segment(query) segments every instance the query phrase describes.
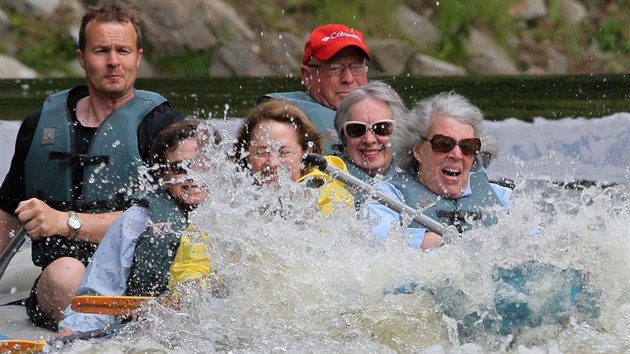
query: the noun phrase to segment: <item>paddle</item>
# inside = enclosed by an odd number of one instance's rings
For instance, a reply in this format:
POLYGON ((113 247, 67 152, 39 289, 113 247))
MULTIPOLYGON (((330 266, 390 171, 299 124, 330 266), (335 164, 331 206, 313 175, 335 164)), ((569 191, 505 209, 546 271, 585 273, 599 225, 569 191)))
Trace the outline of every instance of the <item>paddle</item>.
POLYGON ((22 227, 13 238, 9 243, 5 249, 0 257, 0 279, 1 279, 10 262, 14 256, 18 251, 25 241, 28 236, 26 230, 22 227))
MULTIPOLYGON (((153 297, 133 296, 113 296, 91 295, 75 296, 71 301, 71 308, 75 311, 85 313, 90 313, 111 315, 118 316, 132 316, 135 310, 139 309, 145 301, 153 299, 153 297)), ((83 332, 79 332, 69 335, 64 336, 48 341, 42 339, 37 341, 13 339, 0 340, 0 353, 34 353, 44 351, 46 345, 54 345, 57 349, 69 342, 76 340, 83 340, 101 337, 112 333, 119 329, 119 325, 83 332)))
POLYGON ((83 313, 102 314, 117 316, 132 316, 135 310, 139 309, 143 303, 154 298, 145 296, 116 296, 94 295, 82 295, 76 296, 71 300, 71 307, 74 311, 83 313))
POLYGON ((63 345, 76 340, 84 340, 101 337, 117 332, 119 325, 109 327, 108 328, 76 333, 55 338, 48 341, 44 339, 38 340, 26 340, 14 339, 0 340, 0 353, 34 353, 43 352, 46 348, 47 345, 54 345, 55 349, 60 349, 63 345))
POLYGON ((326 172, 333 177, 347 184, 372 196, 381 203, 390 208, 402 214, 412 215, 414 221, 441 236, 443 236, 448 232, 445 226, 415 209, 380 192, 371 185, 352 175, 328 163, 323 156, 316 154, 307 154, 303 159, 303 163, 319 168, 322 171, 326 172))
POLYGON ((42 339, 37 341, 31 340, 26 340, 9 339, 5 340, 0 340, 0 353, 36 353, 44 351, 47 341, 42 339))

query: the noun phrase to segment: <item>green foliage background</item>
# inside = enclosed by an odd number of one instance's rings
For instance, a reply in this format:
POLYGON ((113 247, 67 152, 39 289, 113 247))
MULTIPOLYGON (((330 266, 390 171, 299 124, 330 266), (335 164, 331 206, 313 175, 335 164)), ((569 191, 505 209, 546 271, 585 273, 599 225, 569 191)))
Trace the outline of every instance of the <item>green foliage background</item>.
MULTIPOLYGON (((260 1, 234 0, 228 2, 247 19, 248 24, 256 30, 292 32, 300 36, 318 24, 329 22, 342 22, 361 29, 367 37, 385 37, 400 38, 416 46, 415 38, 409 38, 396 21, 395 13, 398 5, 404 4, 419 13, 427 14, 441 33, 441 38, 435 47, 428 50, 428 54, 456 64, 464 64, 468 56, 467 40, 471 26, 484 29, 494 33, 496 39, 511 55, 516 56, 507 44, 510 36, 518 36, 527 30, 533 33, 536 41, 550 43, 572 58, 580 58, 585 48, 595 41, 601 50, 611 55, 616 64, 624 69, 630 69, 630 21, 626 18, 630 10, 630 1, 581 0, 590 15, 580 26, 568 23, 559 9, 560 0, 548 0, 550 12, 546 19, 533 23, 519 21, 507 15, 507 9, 514 0, 343 0, 264 0, 260 1)), ((69 33, 69 27, 79 25, 62 13, 45 20, 28 13, 19 14, 3 9, 8 16, 12 27, 0 37, 0 52, 11 55, 40 73, 49 76, 62 76, 72 72, 69 66, 75 56, 75 44, 69 33)), ((207 77, 209 51, 188 51, 169 56, 147 55, 156 72, 176 77, 207 77)))
POLYGON ((75 56, 76 47, 69 33, 70 25, 70 19, 63 15, 53 17, 48 22, 29 14, 22 14, 6 11, 11 26, 16 31, 8 36, 3 36, 0 42, 0 51, 7 53, 10 44, 19 61, 41 73, 49 73, 70 74, 68 64, 75 56))

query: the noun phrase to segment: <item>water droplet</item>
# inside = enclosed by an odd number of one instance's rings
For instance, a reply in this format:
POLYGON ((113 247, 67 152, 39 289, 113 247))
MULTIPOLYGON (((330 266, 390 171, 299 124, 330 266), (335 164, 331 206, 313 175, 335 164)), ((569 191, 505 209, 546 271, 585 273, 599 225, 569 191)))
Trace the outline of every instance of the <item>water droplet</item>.
POLYGON ((225 104, 224 107, 224 121, 227 117, 227 115, 230 107, 229 104, 225 104))

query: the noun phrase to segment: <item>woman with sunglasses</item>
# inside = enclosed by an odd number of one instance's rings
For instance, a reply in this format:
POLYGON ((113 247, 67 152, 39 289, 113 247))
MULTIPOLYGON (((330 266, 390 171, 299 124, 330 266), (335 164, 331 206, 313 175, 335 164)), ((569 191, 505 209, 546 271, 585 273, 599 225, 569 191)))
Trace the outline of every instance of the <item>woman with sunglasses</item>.
MULTIPOLYGON (((379 188, 382 192, 421 211, 426 215, 444 224, 454 226, 461 232, 470 229, 474 224, 481 223, 488 226, 497 221, 487 210, 494 205, 508 206, 511 189, 488 182, 484 172, 471 173, 473 162, 482 147, 480 136, 483 113, 462 96, 453 92, 437 94, 419 102, 414 109, 401 119, 397 120, 392 139, 392 146, 400 172, 393 172, 389 182, 379 184, 379 188)), ((378 222, 371 230, 381 239, 385 239, 390 231, 393 222, 402 223, 400 214, 378 203, 370 202, 367 208, 369 216, 378 222)), ((409 242, 413 247, 430 248, 440 243, 442 237, 413 222, 405 231, 409 242)))
MULTIPOLYGON (((167 127, 158 134, 151 150, 153 167, 151 178, 160 185, 155 188, 147 188, 146 192, 134 198, 135 204, 117 218, 107 232, 90 262, 75 295, 88 294, 113 295, 134 295, 157 296, 169 291, 176 293, 181 284, 205 284, 210 278, 212 269, 205 245, 208 237, 204 232, 196 229, 189 222, 192 211, 208 197, 207 186, 202 177, 208 170, 210 154, 218 153, 218 145, 221 139, 215 130, 194 119, 186 119, 167 127)), ((65 317, 59 324, 60 335, 103 329, 120 321, 115 316, 77 313, 68 306, 65 312, 65 317)))
POLYGON ((388 85, 379 81, 373 81, 354 90, 345 97, 341 103, 335 117, 335 128, 341 141, 338 154, 345 162, 351 174, 365 181, 370 181, 374 176, 386 174, 392 161, 392 153, 389 147, 389 141, 394 128, 394 122, 404 115, 407 111, 399 95, 388 85))
MULTIPOLYGON (((337 205, 352 205, 352 196, 345 188, 343 183, 332 178, 319 170, 311 168, 302 164, 302 157, 308 153, 322 154, 322 147, 320 137, 316 127, 298 107, 285 100, 272 99, 264 102, 253 108, 242 124, 237 133, 237 140, 234 146, 234 157, 241 169, 249 171, 254 177, 255 183, 261 186, 278 184, 284 176, 294 182, 304 182, 308 187, 319 187, 319 197, 317 203, 321 211, 326 215, 333 211, 337 205)), ((328 162, 342 169, 347 170, 342 160, 334 156, 325 156, 328 162)))
MULTIPOLYGON (((482 149, 482 143, 478 136, 488 136, 490 140, 485 149, 496 156, 498 143, 490 133, 481 129, 483 118, 481 111, 462 96, 452 92, 439 94, 420 101, 408 115, 397 121, 392 138, 393 149, 400 172, 392 173, 390 181, 378 185, 379 191, 420 211, 424 214, 447 225, 453 225, 462 233, 477 224, 492 225, 496 220, 490 208, 497 206, 508 207, 511 189, 488 182, 484 169, 490 161, 491 156, 486 156, 479 172, 471 172, 473 161, 482 149)), ((478 342, 482 338, 486 340, 488 334, 497 335, 517 334, 525 327, 565 324, 570 317, 588 323, 599 316, 598 304, 601 300, 601 291, 590 281, 589 272, 569 267, 561 267, 536 260, 529 260, 510 267, 494 266, 492 278, 496 283, 492 306, 474 299, 449 279, 427 283, 413 281, 386 291, 386 293, 407 294, 426 291, 433 298, 445 315, 457 321, 457 329, 460 343, 478 342)), ((400 214, 376 202, 370 202, 367 206, 368 215, 377 222, 371 230, 382 240, 386 238, 394 224, 404 225, 400 214)), ((439 245, 441 237, 413 222, 403 230, 411 246, 426 249, 439 245)))

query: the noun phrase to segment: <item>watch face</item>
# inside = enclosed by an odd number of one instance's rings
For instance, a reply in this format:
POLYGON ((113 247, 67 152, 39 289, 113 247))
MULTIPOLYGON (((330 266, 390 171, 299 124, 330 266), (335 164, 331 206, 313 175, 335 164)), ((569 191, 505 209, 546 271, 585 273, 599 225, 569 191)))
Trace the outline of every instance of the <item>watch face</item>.
POLYGON ((81 227, 81 223, 79 219, 75 218, 70 218, 68 221, 68 226, 73 229, 76 230, 77 230, 81 227))

